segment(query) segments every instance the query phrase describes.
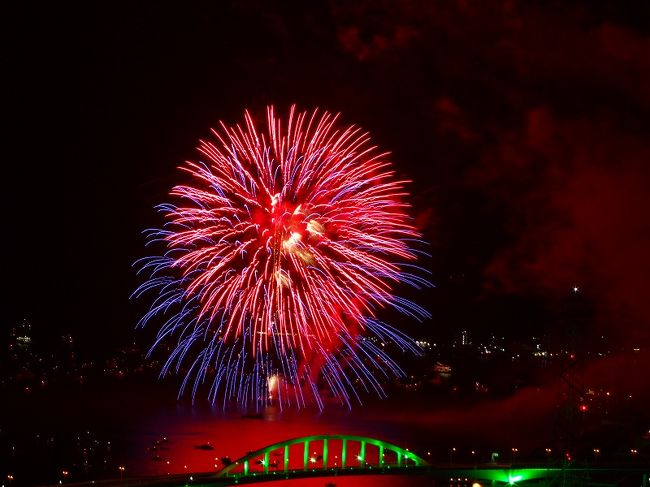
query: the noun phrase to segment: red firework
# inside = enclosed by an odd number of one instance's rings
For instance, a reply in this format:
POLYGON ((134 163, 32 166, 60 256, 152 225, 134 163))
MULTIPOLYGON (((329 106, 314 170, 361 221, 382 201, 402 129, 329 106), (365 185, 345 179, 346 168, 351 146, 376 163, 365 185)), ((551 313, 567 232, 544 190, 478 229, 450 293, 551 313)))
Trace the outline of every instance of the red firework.
MULTIPOLYGON (((417 258, 409 243, 420 237, 408 215, 403 181, 396 180, 388 155, 371 146, 368 134, 357 127, 338 128, 336 116, 326 112, 297 112, 293 106, 285 123, 275 116, 273 107, 268 107, 265 130, 259 130, 249 112, 245 112, 245 125, 228 126, 221 123, 213 141, 201 141, 198 149, 205 159, 199 162, 188 162, 180 168, 190 174, 192 183, 175 187, 170 194, 182 204, 162 206, 168 224, 153 236, 165 238, 167 249, 166 257, 147 264, 155 274, 143 287, 165 287, 146 319, 176 304, 179 309, 160 334, 181 333, 177 353, 184 356, 190 343, 202 339, 206 345, 199 367, 208 367, 218 348, 239 343, 251 357, 266 356, 271 351, 283 361, 293 355, 300 360, 329 362, 343 342, 353 341, 366 330, 376 333, 378 310, 391 305, 410 314, 427 315, 420 307, 392 294, 396 283, 405 281, 416 286, 427 282, 403 269, 406 262, 417 258), (157 277, 166 271, 178 277, 170 281, 157 277)), ((282 366, 267 364, 267 375, 282 366)), ((396 339, 406 339, 398 333, 387 332, 396 339)))

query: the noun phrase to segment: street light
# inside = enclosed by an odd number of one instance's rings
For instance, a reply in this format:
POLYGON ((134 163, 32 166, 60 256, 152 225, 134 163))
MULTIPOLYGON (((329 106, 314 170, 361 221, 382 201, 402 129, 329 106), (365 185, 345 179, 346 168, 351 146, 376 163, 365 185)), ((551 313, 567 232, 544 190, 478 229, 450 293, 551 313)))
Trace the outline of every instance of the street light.
POLYGON ((123 466, 119 466, 118 468, 120 472, 120 480, 123 480, 124 470, 125 472, 125 467, 123 466))
POLYGON ((453 464, 453 455, 456 451, 456 448, 454 447, 453 446, 450 450, 450 464, 453 464))

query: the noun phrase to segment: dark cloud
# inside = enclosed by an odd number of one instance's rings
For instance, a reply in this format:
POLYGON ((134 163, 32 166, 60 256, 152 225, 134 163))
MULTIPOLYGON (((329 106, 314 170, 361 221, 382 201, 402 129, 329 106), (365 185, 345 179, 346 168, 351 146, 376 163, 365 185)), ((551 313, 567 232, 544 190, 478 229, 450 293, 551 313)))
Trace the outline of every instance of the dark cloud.
POLYGON ((557 298, 576 286, 591 299, 610 330, 627 331, 647 338, 650 330, 650 311, 646 296, 650 286, 650 222, 647 217, 649 206, 647 189, 650 182, 650 145, 641 134, 628 133, 606 120, 589 118, 559 121, 545 108, 528 111, 526 125, 519 131, 504 134, 500 142, 484 152, 481 162, 469 172, 469 181, 490 195, 494 204, 501 205, 511 242, 496 252, 485 268, 486 286, 508 293, 540 293, 557 298))
POLYGON ((428 196, 417 200, 426 207, 418 212, 419 225, 432 221, 429 235, 434 241, 434 251, 446 256, 437 261, 439 277, 447 259, 457 269, 473 269, 480 289, 477 299, 489 300, 501 295, 527 296, 545 303, 551 310, 577 286, 594 311, 594 332, 606 330, 630 340, 650 338, 650 307, 645 296, 650 289, 650 227, 645 213, 650 209, 647 128, 650 99, 650 39, 647 27, 632 23, 633 4, 625 10, 591 8, 587 3, 475 2, 461 1, 453 3, 407 2, 333 4, 341 49, 362 63, 399 69, 388 78, 398 88, 395 97, 405 100, 404 89, 418 102, 416 119, 423 124, 416 131, 424 140, 419 149, 432 152, 410 170, 423 177, 415 185, 428 196))

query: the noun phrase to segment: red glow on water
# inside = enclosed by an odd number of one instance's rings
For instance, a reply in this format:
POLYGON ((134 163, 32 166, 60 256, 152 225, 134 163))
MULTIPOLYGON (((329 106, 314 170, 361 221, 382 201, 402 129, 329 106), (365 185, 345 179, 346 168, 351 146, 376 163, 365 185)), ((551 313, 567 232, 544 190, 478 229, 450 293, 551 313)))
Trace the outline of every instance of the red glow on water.
MULTIPOLYGON (((189 422, 178 425, 165 425, 167 442, 160 442, 161 434, 152 434, 147 438, 151 445, 158 441, 158 449, 155 453, 163 459, 152 462, 153 453, 149 451, 149 445, 139 445, 139 457, 134 457, 134 464, 131 468, 140 476, 176 474, 187 472, 203 472, 216 471, 222 468, 226 457, 234 461, 251 451, 289 439, 335 432, 341 434, 358 434, 364 436, 376 436, 360 427, 355 428, 352 424, 346 425, 311 414, 299 414, 291 418, 285 413, 281 419, 233 417, 227 419, 201 416, 189 422), (211 449, 198 447, 210 445, 211 449)), ((290 446, 290 461, 289 468, 303 468, 303 444, 290 446)), ((322 467, 322 442, 315 442, 309 445, 309 458, 314 458, 314 468, 322 467)), ((328 465, 333 466, 340 461, 341 443, 335 440, 330 442, 328 465)), ((347 464, 351 466, 358 465, 359 446, 349 443, 347 464)), ((279 450, 270 456, 270 464, 276 463, 280 469, 283 465, 283 458, 279 450)), ((377 462, 377 452, 375 448, 367 447, 367 462, 377 462)), ((250 472, 263 471, 263 465, 251 462, 250 472)))

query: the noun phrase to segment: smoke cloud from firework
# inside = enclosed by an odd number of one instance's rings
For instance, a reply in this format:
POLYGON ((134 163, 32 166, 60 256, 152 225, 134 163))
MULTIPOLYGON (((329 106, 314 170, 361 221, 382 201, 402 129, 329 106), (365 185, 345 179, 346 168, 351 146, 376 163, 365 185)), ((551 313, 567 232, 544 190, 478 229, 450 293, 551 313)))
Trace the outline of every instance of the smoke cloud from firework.
POLYGON ((148 231, 149 242, 162 247, 160 253, 137 262, 148 278, 133 295, 153 295, 151 307, 139 324, 153 322, 160 327, 152 350, 164 343, 175 344, 161 372, 180 371, 185 377, 181 391, 189 387, 195 396, 202 384, 208 385, 208 397, 214 402, 262 405, 269 402, 301 407, 312 402, 323 408, 325 397, 332 397, 349 406, 360 388, 383 395, 382 381, 403 372, 380 344, 388 342, 417 354, 418 348, 409 337, 381 320, 380 310, 390 306, 416 320, 429 317, 427 310, 393 293, 400 282, 419 288, 429 286, 422 269, 415 264, 421 242, 408 214, 404 181, 397 180, 387 155, 371 145, 368 134, 354 126, 340 127, 336 116, 326 112, 300 112, 292 107, 285 122, 276 116, 273 107, 267 107, 266 128, 260 131, 253 116, 246 111, 243 125, 229 126, 221 123, 212 140, 199 142, 200 159, 180 167, 189 177, 189 183, 172 188, 173 203, 158 206, 167 221, 162 229, 148 231))

